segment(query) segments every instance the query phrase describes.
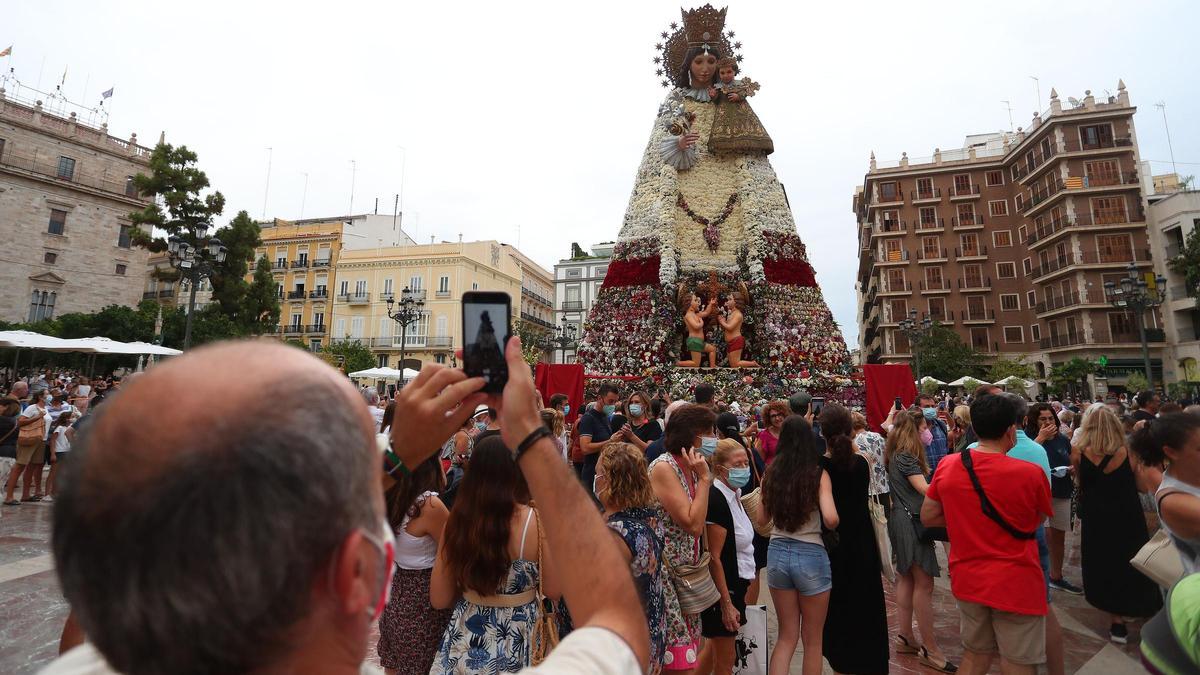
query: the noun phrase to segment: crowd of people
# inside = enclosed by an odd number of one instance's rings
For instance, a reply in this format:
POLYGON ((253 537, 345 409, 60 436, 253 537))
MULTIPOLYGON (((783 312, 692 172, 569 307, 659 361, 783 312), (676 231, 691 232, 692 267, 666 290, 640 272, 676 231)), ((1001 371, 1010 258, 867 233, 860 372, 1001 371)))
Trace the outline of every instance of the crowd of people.
POLYGON ((1122 644, 1131 638, 1125 622, 1155 615, 1164 603, 1161 588, 1129 564, 1159 519, 1191 574, 1200 562, 1200 410, 1173 410, 1150 391, 1138 395, 1130 412, 1121 400, 1030 402, 987 385, 961 399, 922 395, 909 407, 897 406, 875 430, 860 412, 800 392, 784 401, 723 402, 703 383, 684 401, 604 383, 574 416, 565 394, 537 394, 515 341, 509 348, 510 380, 502 396, 483 396, 480 381, 436 365, 388 396, 353 387, 329 367, 300 352, 258 343, 231 343, 196 350, 136 378, 94 380, 41 373, 14 382, 0 402, 0 456, 11 462, 5 505, 54 498, 54 554, 71 613, 62 643, 71 649, 44 672, 234 672, 305 665, 323 672, 364 672, 369 623, 378 621, 377 659, 388 673, 545 672, 731 674, 740 655, 735 642, 765 584, 779 628, 768 672, 787 673, 800 646, 803 672, 887 673, 890 651, 934 671, 985 673, 997 655, 1005 673, 1064 672, 1062 634, 1053 610, 1053 592, 1078 594, 1111 617, 1110 639, 1122 644), (945 548, 964 657, 955 665, 943 650, 951 636, 937 633, 932 581, 943 573, 936 548, 945 548), (299 382, 294 399, 267 402, 235 385, 253 372, 263 382, 299 382), (1081 580, 1068 580, 1062 572, 1072 533, 1080 532, 1081 580), (893 577, 897 622, 889 625, 883 590, 893 577), (165 396, 176 403, 154 420, 143 413, 165 396))

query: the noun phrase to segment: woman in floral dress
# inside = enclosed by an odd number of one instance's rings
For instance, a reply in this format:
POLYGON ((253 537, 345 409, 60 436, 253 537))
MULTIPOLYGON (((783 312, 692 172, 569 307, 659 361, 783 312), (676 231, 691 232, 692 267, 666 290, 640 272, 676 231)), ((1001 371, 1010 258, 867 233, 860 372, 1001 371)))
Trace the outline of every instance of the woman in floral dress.
POLYGON ((453 608, 453 613, 441 641, 430 674, 517 672, 530 665, 530 636, 539 611, 535 594, 540 580, 546 597, 557 599, 553 570, 544 547, 539 547, 540 528, 533 508, 518 503, 519 470, 498 434, 478 441, 447 523, 430 582, 430 598, 433 608, 453 608))
MULTIPOLYGON (((700 448, 702 436, 715 439, 715 415, 709 408, 696 405, 686 405, 673 412, 666 430, 664 448, 666 452, 651 462, 648 470, 653 491, 661 505, 663 524, 666 531, 664 553, 668 567, 697 564, 700 557, 700 535, 704 527, 707 513, 710 488, 713 479, 704 456, 693 448, 700 448)), ((682 614, 677 597, 666 595, 668 621, 664 670, 681 673, 692 673, 698 662, 700 630, 700 614, 682 614)))
POLYGON ((678 608, 678 600, 663 558, 663 541, 665 533, 655 502, 643 453, 630 443, 609 443, 598 458, 596 489, 597 498, 601 501, 608 524, 621 540, 627 550, 626 557, 646 615, 650 638, 650 675, 661 672, 667 621, 666 606, 669 598, 678 608))

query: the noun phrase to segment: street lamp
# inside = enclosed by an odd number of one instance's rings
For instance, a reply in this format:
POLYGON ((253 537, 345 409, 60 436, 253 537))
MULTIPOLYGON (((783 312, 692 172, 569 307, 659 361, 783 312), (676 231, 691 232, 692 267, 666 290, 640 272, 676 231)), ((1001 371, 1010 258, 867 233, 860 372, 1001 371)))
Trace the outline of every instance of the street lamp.
POLYGON ((917 346, 919 341, 930 334, 933 323, 928 314, 918 322, 918 313, 915 308, 910 310, 907 317, 899 321, 899 330, 907 337, 913 357, 915 371, 914 375, 920 387, 920 354, 917 346))
POLYGON ((194 244, 179 236, 171 236, 168 241, 169 264, 180 272, 180 277, 189 280, 190 288, 187 316, 185 325, 184 350, 188 349, 190 344, 197 289, 201 280, 212 276, 215 270, 214 264, 225 262, 228 250, 217 237, 205 239, 197 237, 194 244))
POLYGON ((387 316, 400 325, 402 336, 401 343, 400 366, 401 372, 405 367, 406 343, 407 327, 423 318, 425 301, 423 294, 419 295, 405 286, 402 292, 398 307, 392 295, 387 298, 387 316))
POLYGON ((1154 386, 1144 315, 1146 310, 1161 305, 1165 299, 1165 287, 1166 279, 1161 275, 1154 277, 1155 287, 1150 289, 1145 276, 1140 274, 1135 263, 1131 262, 1127 267, 1127 275, 1117 282, 1111 281, 1104 282, 1104 292, 1107 302, 1114 307, 1124 309, 1133 315, 1139 332, 1145 376, 1150 387, 1154 386))
POLYGON ((577 330, 576 324, 568 322, 564 315, 560 326, 556 328, 554 337, 548 338, 552 348, 562 352, 560 355, 560 363, 565 363, 565 350, 574 350, 578 347, 577 330))

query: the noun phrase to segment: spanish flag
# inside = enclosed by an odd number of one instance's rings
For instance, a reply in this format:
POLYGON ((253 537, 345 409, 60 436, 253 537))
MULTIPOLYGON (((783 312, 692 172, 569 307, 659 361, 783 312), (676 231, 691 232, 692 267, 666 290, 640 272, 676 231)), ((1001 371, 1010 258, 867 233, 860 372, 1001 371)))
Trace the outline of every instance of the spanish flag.
POLYGON ((0 57, 10 56, 12 49, 12 45, 8 46, 10 47, 4 49, 4 50, 0 51, 0 57))

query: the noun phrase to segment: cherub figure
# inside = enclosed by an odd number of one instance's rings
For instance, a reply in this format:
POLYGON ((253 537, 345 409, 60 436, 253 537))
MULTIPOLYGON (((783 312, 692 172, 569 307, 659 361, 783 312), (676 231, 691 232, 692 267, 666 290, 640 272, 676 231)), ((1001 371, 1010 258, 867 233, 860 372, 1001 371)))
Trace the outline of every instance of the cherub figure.
POLYGON ((759 151, 769 154, 773 151, 773 142, 746 99, 755 94, 761 86, 746 76, 736 81, 738 68, 736 60, 724 57, 717 62, 718 81, 713 84, 709 91, 710 96, 716 100, 717 106, 709 142, 710 152, 750 152, 759 151))
POLYGON ((745 346, 745 339, 741 332, 741 328, 744 321, 743 309, 745 305, 745 293, 734 292, 729 294, 724 304, 725 313, 717 318, 724 332, 724 337, 727 347, 727 355, 729 367, 734 368, 756 368, 760 365, 756 361, 740 359, 745 346))
POLYGON ((677 363, 678 367, 696 368, 700 367, 704 353, 708 355, 709 367, 716 368, 716 349, 714 345, 705 342, 704 335, 705 320, 716 311, 716 296, 711 297, 702 311, 699 296, 691 292, 685 294, 681 300, 681 309, 685 310, 684 321, 687 332, 686 349, 691 355, 691 360, 682 360, 677 363))

